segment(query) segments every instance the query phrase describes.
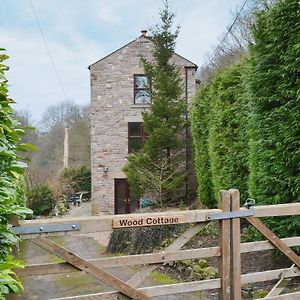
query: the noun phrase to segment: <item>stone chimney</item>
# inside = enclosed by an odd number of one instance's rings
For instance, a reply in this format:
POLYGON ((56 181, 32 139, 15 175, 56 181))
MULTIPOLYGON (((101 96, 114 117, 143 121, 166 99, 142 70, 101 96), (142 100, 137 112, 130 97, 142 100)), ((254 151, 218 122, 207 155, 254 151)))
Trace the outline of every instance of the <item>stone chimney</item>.
POLYGON ((142 36, 147 37, 147 30, 142 30, 141 32, 142 36))

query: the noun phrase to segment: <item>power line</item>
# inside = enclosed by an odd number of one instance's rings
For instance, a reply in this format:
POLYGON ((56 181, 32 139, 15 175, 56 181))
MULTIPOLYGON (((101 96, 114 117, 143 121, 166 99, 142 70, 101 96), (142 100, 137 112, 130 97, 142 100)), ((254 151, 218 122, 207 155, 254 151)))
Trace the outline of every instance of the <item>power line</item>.
POLYGON ((248 1, 249 0, 245 0, 243 4, 237 14, 233 22, 220 42, 208 59, 202 66, 204 66, 208 65, 209 62, 213 62, 213 59, 215 55, 216 55, 229 34, 233 28, 238 19, 242 12, 245 6, 248 1))
POLYGON ((41 26, 37 15, 32 2, 31 0, 28 0, 30 4, 34 17, 43 40, 45 47, 51 63, 54 71, 56 75, 57 79, 65 99, 68 99, 63 83, 60 77, 57 69, 53 58, 50 51, 46 38, 44 34, 41 26))

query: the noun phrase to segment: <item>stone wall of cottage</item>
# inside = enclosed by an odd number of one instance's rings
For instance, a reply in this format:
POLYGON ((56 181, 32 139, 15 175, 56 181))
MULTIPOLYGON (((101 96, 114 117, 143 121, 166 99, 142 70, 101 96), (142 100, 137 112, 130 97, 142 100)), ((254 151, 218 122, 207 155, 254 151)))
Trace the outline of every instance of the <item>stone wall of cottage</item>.
MULTIPOLYGON (((142 122, 142 111, 149 108, 149 106, 138 105, 134 105, 134 74, 143 74, 144 72, 140 56, 151 59, 152 42, 147 38, 142 36, 101 60, 90 66, 91 88, 91 159, 92 181, 93 214, 113 214, 115 210, 114 205, 114 178, 126 178, 122 170, 126 162, 126 158, 128 155, 128 122, 142 122)), ((189 101, 195 93, 196 88, 195 81, 195 69, 182 67, 182 75, 185 83, 185 74, 187 74, 188 82, 188 95, 189 101)), ((174 58, 175 63, 181 66, 194 66, 177 54, 174 58)))

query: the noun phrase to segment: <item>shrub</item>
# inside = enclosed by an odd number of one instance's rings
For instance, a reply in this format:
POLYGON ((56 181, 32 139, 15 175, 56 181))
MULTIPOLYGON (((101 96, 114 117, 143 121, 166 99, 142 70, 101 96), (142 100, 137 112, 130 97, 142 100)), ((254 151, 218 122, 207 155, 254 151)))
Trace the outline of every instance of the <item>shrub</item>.
POLYGON ((68 192, 72 193, 80 191, 86 191, 90 192, 91 190, 91 169, 85 166, 80 166, 82 167, 64 169, 61 175, 61 180, 64 186, 64 189, 68 192))
POLYGON ((249 154, 248 145, 248 100, 243 77, 246 72, 247 65, 246 61, 236 65, 230 66, 215 77, 210 89, 211 107, 209 124, 208 150, 211 163, 212 179, 214 190, 214 198, 218 199, 220 189, 236 188, 240 190, 241 198, 247 198, 248 190, 247 184, 249 172, 248 169, 248 158, 249 154))
POLYGON ((43 184, 41 184, 33 187, 28 191, 27 195, 28 203, 28 207, 33 211, 35 215, 49 215, 49 214, 52 210, 56 202, 55 200, 52 192, 47 185, 43 184))
POLYGON ((9 224, 12 219, 16 217, 22 218, 31 211, 25 208, 24 181, 23 175, 26 165, 20 161, 20 157, 18 157, 17 152, 26 152, 30 145, 21 143, 21 135, 24 135, 24 131, 20 127, 19 123, 13 119, 13 111, 10 105, 15 102, 8 98, 7 92, 7 82, 4 73, 8 68, 2 62, 9 57, 3 53, 3 49, 0 49, 0 300, 5 299, 4 295, 10 293, 17 293, 22 290, 22 286, 12 270, 22 266, 21 262, 17 261, 11 256, 12 248, 18 241, 9 224))
POLYGON ((161 245, 166 239, 171 240, 175 239, 186 227, 185 223, 184 225, 169 225, 152 227, 136 228, 121 229, 114 231, 111 236, 107 250, 112 253, 122 253, 135 254, 150 253, 154 251, 155 249, 159 249, 161 245))
MULTIPOLYGON (((255 43, 251 47, 251 59, 253 74, 250 79, 252 119, 251 130, 250 174, 249 189, 251 197, 256 199, 259 204, 273 204, 299 201, 300 195, 300 141, 299 137, 300 127, 300 96, 299 92, 300 80, 300 53, 299 40, 300 24, 299 20, 300 8, 298 0, 286 0, 284 1, 276 1, 274 5, 265 11, 258 14, 254 34, 255 43)), ((287 234, 294 235, 300 233, 300 217, 276 219, 269 224, 280 234, 287 234)))
POLYGON ((240 190, 242 198, 246 198, 248 194, 248 189, 247 184, 249 172, 248 167, 248 158, 249 154, 248 145, 248 97, 245 80, 248 66, 247 60, 240 63, 241 64, 231 66, 215 75, 207 85, 199 91, 193 101, 192 116, 192 129, 195 152, 195 166, 199 187, 198 194, 201 202, 208 207, 214 207, 217 203, 220 189, 236 188, 240 190))
POLYGON ((191 119, 191 125, 194 148, 195 165, 195 169, 197 178, 198 186, 198 196, 202 204, 206 206, 211 208, 215 206, 216 202, 214 202, 212 181, 211 164, 209 157, 208 148, 208 137, 209 133, 208 122, 209 118, 210 108, 209 86, 206 86, 199 91, 193 100, 193 105, 191 119))

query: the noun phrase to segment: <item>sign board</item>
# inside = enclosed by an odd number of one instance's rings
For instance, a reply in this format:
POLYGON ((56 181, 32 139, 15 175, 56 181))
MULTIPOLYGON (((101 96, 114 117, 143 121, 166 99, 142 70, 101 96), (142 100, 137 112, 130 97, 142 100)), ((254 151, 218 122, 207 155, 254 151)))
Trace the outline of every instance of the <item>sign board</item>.
POLYGON ((134 227, 155 226, 164 225, 177 224, 184 223, 184 219, 183 215, 176 215, 174 216, 152 216, 154 217, 149 216, 145 217, 141 216, 140 218, 136 217, 117 218, 113 219, 113 228, 127 228, 134 227))

